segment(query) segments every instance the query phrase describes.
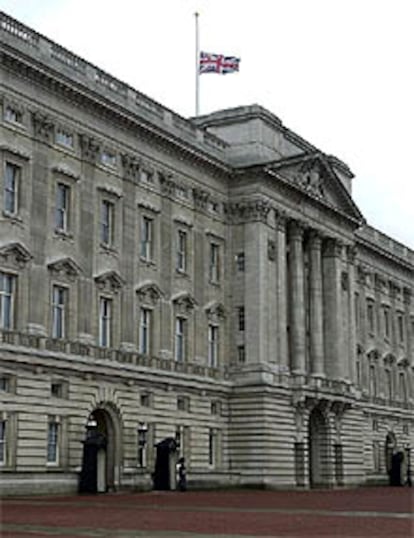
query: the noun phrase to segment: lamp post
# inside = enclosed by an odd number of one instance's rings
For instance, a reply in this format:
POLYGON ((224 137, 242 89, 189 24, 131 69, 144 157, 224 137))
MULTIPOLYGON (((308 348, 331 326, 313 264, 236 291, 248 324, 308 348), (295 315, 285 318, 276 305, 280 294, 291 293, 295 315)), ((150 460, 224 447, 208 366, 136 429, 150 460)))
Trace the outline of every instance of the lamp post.
POLYGON ((138 443, 138 462, 140 467, 143 468, 146 466, 145 455, 145 449, 147 442, 148 427, 146 423, 140 422, 137 429, 138 443))

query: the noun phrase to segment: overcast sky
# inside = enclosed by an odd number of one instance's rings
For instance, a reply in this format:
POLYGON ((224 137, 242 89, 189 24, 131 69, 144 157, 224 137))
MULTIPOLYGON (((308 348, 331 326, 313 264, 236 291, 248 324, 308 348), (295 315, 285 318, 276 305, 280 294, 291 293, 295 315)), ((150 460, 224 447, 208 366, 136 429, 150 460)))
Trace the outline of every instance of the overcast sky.
POLYGON ((201 113, 237 106, 258 103, 277 115, 286 125, 326 153, 335 155, 347 163, 354 173, 354 199, 370 224, 414 249, 414 174, 412 165, 414 114, 413 52, 414 48, 414 0, 116 0, 0 0, 0 9, 42 33, 185 117, 194 115, 195 87, 195 35, 194 12, 199 11, 201 50, 240 56, 240 72, 224 76, 207 74, 201 76, 201 113))

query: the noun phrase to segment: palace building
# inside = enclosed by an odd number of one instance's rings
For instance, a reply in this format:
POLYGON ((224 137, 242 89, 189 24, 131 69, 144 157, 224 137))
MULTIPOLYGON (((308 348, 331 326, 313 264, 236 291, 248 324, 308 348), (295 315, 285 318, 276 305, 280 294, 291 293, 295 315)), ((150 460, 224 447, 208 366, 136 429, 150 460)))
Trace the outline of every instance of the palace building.
POLYGON ((190 119, 184 118, 22 24, 0 12, 0 483, 3 494, 131 489, 175 488, 175 461, 185 456, 189 487, 336 487, 388 482, 397 454, 401 455, 400 475, 405 477, 414 440, 414 251, 368 225, 352 197, 353 174, 345 163, 319 149, 285 126, 278 117, 258 105, 237 107, 190 119))

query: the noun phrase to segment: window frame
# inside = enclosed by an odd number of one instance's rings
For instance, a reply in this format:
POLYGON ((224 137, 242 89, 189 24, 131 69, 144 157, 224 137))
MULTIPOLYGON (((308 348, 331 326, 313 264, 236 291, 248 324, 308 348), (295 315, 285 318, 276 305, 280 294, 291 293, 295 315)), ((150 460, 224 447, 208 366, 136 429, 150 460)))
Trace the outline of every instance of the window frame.
POLYGON ((185 362, 186 358, 186 344, 186 340, 187 326, 188 320, 181 316, 176 316, 174 326, 174 361, 181 363, 185 362))
POLYGON ((140 258, 146 262, 152 262, 154 257, 154 218, 146 214, 141 215, 140 224, 140 258))
POLYGON ((52 338, 61 340, 66 338, 68 332, 67 323, 69 317, 68 315, 68 311, 69 289, 65 286, 60 285, 62 284, 53 283, 51 293, 52 294, 51 301, 52 312, 51 321, 51 328, 52 338), (63 302, 55 302, 55 291, 63 298, 63 302), (59 326, 57 328, 57 320, 60 319, 59 326), (57 317, 56 314, 60 314, 57 317))
POLYGON ((152 324, 153 310, 144 306, 140 308, 139 317, 139 353, 147 356, 151 354, 152 348, 152 324))
POLYGON ((113 338, 113 313, 114 303, 113 298, 104 295, 100 295, 98 303, 99 311, 99 325, 98 344, 100 347, 109 348, 111 347, 113 338))
POLYGON ((177 246, 176 251, 176 270, 181 273, 187 273, 188 263, 188 234, 186 230, 179 228, 176 235, 177 246))
POLYGON ((100 244, 107 248, 111 248, 114 246, 115 234, 115 202, 104 197, 101 199, 100 212, 100 225, 99 229, 100 237, 100 244))
POLYGON ((55 207, 54 224, 56 232, 65 233, 69 233, 71 226, 71 186, 67 183, 63 181, 58 180, 56 184, 55 203, 55 207), (65 193, 63 197, 64 204, 59 206, 59 194, 62 190, 65 193), (57 217, 61 214, 61 218, 57 217), (60 222, 61 219, 62 225, 60 222))
POLYGON ((221 275, 220 265, 221 263, 221 245, 216 241, 210 240, 209 247, 209 255, 208 259, 209 261, 209 283, 216 284, 220 283, 221 275))
POLYGON ((5 330, 13 330, 15 326, 16 295, 17 289, 17 277, 15 274, 4 271, 0 271, 0 329, 5 330), (5 297, 7 297, 9 302, 8 324, 4 323, 5 316, 4 312, 5 310, 5 297), (3 289, 3 279, 5 278, 9 279, 11 291, 3 289))
POLYGON ((20 189, 22 178, 22 166, 11 161, 6 158, 4 165, 4 175, 3 198, 3 210, 5 215, 8 216, 15 217, 19 215, 20 205, 20 189), (9 177, 8 170, 13 170, 13 176, 12 180, 14 185, 14 189, 12 190, 8 189, 8 183, 9 177), (7 208, 8 193, 12 192, 13 202, 13 208, 11 209, 7 208))
POLYGON ((47 434, 46 457, 46 462, 48 466, 59 466, 60 451, 60 447, 61 427, 60 421, 54 417, 49 417, 47 425, 47 434), (51 453, 54 457, 53 459, 50 457, 51 453))
POLYGON ((211 322, 208 326, 208 366, 211 368, 217 368, 219 363, 219 326, 216 324, 211 324, 211 322))

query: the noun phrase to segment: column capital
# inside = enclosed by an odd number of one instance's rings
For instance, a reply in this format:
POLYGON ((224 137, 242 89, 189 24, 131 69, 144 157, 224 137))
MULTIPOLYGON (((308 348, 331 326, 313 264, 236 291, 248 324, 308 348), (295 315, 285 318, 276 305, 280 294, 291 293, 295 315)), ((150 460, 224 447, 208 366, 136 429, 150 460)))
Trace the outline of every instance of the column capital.
POLYGON ((329 237, 325 239, 324 244, 324 255, 328 257, 339 257, 342 255, 343 243, 339 240, 335 238, 331 237, 329 237))
POLYGON ((286 232, 288 217, 286 213, 275 208, 274 210, 276 227, 280 231, 286 232))
POLYGON ((303 238, 305 227, 304 223, 300 221, 294 219, 290 219, 288 223, 289 238, 298 241, 303 239, 303 238))
POLYGON ((309 245, 310 249, 315 250, 320 250, 322 245, 322 241, 323 239, 322 235, 318 230, 314 229, 310 229, 308 236, 309 238, 309 245))

